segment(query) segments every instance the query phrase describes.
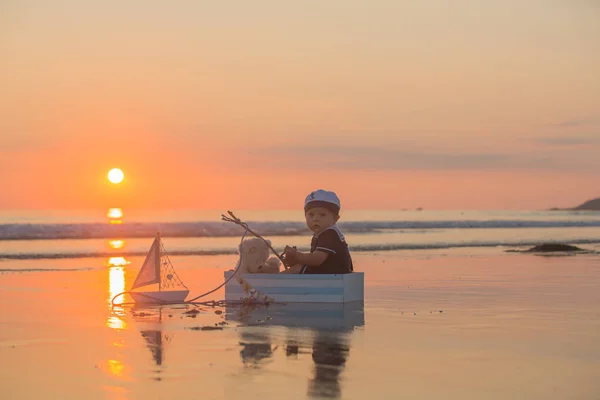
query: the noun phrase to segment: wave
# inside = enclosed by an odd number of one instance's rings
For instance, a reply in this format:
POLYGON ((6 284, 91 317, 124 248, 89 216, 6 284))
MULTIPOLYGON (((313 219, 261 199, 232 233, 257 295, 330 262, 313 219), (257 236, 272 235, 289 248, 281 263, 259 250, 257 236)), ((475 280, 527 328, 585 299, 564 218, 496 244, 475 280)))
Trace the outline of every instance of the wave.
MULTIPOLYGON (((98 258, 125 257, 145 256, 148 253, 144 251, 122 251, 117 253, 113 252, 65 252, 43 253, 0 253, 0 260, 20 260, 43 259, 64 259, 87 258, 98 258)), ((196 256, 219 255, 224 255, 237 254, 237 251, 233 249, 228 249, 224 250, 182 250, 168 251, 168 256, 196 256)))
POLYGON ((21 272, 55 272, 59 271, 63 272, 74 271, 87 271, 95 269, 93 268, 38 268, 29 268, 15 269, 8 268, 4 269, 0 269, 0 273, 21 272))
MULTIPOLYGON (((494 247, 519 247, 539 245, 541 242, 548 243, 563 243, 563 241, 543 240, 516 240, 512 241, 478 241, 435 243, 403 244, 396 244, 390 243, 349 246, 352 253, 369 252, 378 252, 408 250, 427 250, 461 248, 494 247)), ((118 253, 98 252, 66 252, 44 253, 12 253, 0 254, 0 260, 21 260, 44 259, 65 259, 88 258, 108 258, 117 256, 126 258, 137 256, 145 256, 148 252, 138 251, 123 251, 118 253)), ((168 252, 168 256, 198 256, 221 255, 233 255, 238 254, 237 249, 231 248, 232 249, 206 250, 177 250, 168 252)), ((600 238, 596 239, 582 239, 568 240, 568 244, 595 244, 600 243, 600 238)), ((9 270, 0 269, 0 272, 9 270)))
MULTIPOLYGON (((76 239, 147 238, 154 237, 158 231, 164 237, 194 238, 203 237, 239 237, 243 232, 242 228, 234 224, 222 222, 175 222, 173 223, 138 223, 116 224, 112 225, 103 223, 47 224, 0 224, 0 240, 33 240, 76 239)), ((346 233, 377 233, 390 230, 406 230, 410 231, 442 229, 491 229, 514 228, 549 228, 572 227, 600 227, 600 220, 487 220, 483 221, 465 220, 445 220, 443 221, 392 221, 388 222, 376 221, 339 222, 339 226, 346 233)), ((310 233, 303 222, 281 222, 255 222, 249 223, 252 229, 264 236, 291 236, 304 235, 310 233)))

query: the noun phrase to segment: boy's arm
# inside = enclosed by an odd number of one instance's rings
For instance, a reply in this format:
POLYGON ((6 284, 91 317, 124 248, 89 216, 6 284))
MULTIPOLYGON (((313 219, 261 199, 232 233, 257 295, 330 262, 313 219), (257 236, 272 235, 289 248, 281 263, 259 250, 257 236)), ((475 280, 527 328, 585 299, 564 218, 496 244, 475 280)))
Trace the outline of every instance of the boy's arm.
POLYGON ((293 264, 304 264, 313 267, 317 267, 323 264, 330 254, 334 254, 336 253, 335 249, 339 247, 341 240, 338 234, 335 230, 327 229, 320 234, 317 240, 314 253, 307 253, 299 252, 294 246, 294 248, 287 246, 284 251, 286 258, 293 264))
POLYGON ((316 266, 320 266, 327 258, 329 254, 324 251, 316 250, 315 252, 309 253, 297 252, 296 259, 298 264, 303 264, 309 266, 315 267, 316 266))
POLYGON ((318 250, 312 253, 306 253, 298 251, 294 248, 287 246, 284 251, 286 260, 291 264, 301 264, 311 266, 318 266, 322 264, 328 257, 329 253, 324 251, 318 250))

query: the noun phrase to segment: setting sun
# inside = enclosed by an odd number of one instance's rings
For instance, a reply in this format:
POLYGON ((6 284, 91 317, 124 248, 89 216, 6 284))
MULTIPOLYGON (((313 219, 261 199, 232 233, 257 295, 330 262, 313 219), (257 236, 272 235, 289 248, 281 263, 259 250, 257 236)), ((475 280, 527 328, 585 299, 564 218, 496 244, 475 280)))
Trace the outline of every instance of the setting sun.
POLYGON ((108 173, 108 179, 111 183, 116 184, 120 183, 122 182, 124 178, 124 174, 122 170, 118 168, 112 168, 108 173))

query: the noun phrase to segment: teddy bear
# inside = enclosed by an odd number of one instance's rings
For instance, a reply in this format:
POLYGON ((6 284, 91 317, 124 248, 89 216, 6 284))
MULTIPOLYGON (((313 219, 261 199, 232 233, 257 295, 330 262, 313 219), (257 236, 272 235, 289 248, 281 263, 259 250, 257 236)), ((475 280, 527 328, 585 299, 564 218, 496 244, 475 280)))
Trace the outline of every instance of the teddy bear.
POLYGON ((243 240, 239 247, 239 252, 241 259, 240 272, 253 274, 260 273, 266 273, 275 274, 280 272, 281 261, 277 257, 273 256, 269 257, 270 253, 268 245, 272 245, 270 241, 266 240, 267 243, 259 238, 250 238, 243 240))

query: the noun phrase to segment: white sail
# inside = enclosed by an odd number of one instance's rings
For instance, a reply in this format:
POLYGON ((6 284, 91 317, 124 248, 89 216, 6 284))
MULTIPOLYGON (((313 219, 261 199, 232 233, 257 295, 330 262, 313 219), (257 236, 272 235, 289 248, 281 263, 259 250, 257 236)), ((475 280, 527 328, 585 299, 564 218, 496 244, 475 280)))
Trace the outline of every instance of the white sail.
POLYGON ((156 237, 148 254, 132 286, 132 289, 152 284, 159 283, 161 278, 160 269, 160 238, 156 237))

